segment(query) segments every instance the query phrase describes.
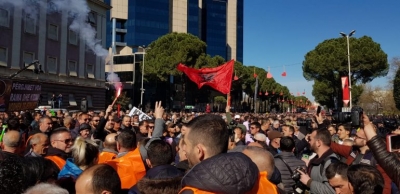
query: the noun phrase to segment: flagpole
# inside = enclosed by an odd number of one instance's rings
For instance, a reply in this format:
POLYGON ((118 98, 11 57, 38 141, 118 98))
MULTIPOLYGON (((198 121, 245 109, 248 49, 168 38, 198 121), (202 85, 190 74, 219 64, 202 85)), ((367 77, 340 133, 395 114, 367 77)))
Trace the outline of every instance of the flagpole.
POLYGON ((258 75, 256 78, 255 88, 254 99, 254 113, 257 113, 256 103, 257 101, 257 97, 258 83, 258 75))

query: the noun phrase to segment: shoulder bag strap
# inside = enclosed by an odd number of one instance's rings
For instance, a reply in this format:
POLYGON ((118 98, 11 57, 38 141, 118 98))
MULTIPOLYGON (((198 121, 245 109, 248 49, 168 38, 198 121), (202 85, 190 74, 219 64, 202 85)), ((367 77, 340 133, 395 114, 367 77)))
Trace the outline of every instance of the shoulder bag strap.
POLYGON ((276 156, 276 157, 283 161, 284 165, 285 164, 289 171, 292 176, 293 174, 293 172, 287 162, 279 155, 276 156))

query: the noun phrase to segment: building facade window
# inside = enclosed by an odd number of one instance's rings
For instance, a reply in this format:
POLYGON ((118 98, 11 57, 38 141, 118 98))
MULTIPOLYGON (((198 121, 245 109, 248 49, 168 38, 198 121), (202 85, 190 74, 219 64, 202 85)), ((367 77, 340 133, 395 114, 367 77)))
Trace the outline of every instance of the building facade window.
POLYGON ((29 15, 26 15, 24 21, 25 32, 28 33, 32 34, 36 34, 36 20, 29 15))
POLYGON ((0 8, 0 26, 9 27, 9 19, 10 21, 9 15, 9 11, 5 9, 0 8))
POLYGON ((49 57, 51 56, 47 57, 47 69, 49 73, 56 73, 57 67, 57 58, 53 57, 49 57))
POLYGON ((94 27, 97 26, 96 15, 96 13, 94 12, 90 12, 88 15, 87 21, 90 25, 94 27))
POLYGON ((69 30, 69 43, 75 45, 79 44, 78 43, 78 37, 77 33, 71 30, 69 30))
POLYGON ((49 24, 48 29, 48 38, 54 40, 58 40, 58 26, 53 24, 49 24))
POLYGON ((8 53, 6 52, 8 52, 7 48, 1 47, 0 48, 0 66, 7 66, 7 59, 8 53))
POLYGON ((94 73, 94 66, 91 64, 87 64, 86 67, 87 74, 87 78, 94 79, 95 78, 94 73))
POLYGON ((68 65, 69 75, 70 76, 76 77, 77 75, 77 70, 75 69, 77 69, 76 65, 77 67, 77 62, 75 61, 68 61, 68 65))
POLYGON ((34 60, 35 54, 31 52, 24 52, 23 55, 23 62, 27 64, 29 64, 34 60))

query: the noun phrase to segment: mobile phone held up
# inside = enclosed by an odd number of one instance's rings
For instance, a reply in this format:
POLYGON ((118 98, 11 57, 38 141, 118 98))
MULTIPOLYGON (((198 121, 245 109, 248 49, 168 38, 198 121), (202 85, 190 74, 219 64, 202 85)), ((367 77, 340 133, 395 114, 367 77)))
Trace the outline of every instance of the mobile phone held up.
POLYGON ((317 111, 317 115, 318 117, 321 111, 321 106, 318 106, 317 111))
POLYGON ((387 150, 390 152, 396 152, 400 150, 400 135, 395 135, 391 134, 393 135, 387 135, 386 138, 387 150))

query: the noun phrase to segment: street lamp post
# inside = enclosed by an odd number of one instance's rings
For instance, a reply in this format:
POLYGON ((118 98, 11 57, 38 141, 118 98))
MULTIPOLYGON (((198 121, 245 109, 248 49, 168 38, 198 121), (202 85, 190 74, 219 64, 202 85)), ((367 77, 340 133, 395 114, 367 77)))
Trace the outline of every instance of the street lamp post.
POLYGON ((351 82, 351 71, 350 56, 349 39, 355 32, 355 30, 352 30, 348 35, 343 32, 340 32, 340 34, 344 37, 346 37, 347 41, 347 45, 348 61, 348 72, 349 88, 349 107, 351 110, 352 106, 352 96, 351 85, 352 87, 351 82))
POLYGON ((141 98, 140 100, 141 110, 143 110, 143 95, 145 90, 143 85, 144 75, 145 58, 146 52, 146 48, 143 44, 143 46, 139 46, 139 48, 142 48, 144 52, 143 57, 142 73, 141 80, 141 98))

